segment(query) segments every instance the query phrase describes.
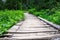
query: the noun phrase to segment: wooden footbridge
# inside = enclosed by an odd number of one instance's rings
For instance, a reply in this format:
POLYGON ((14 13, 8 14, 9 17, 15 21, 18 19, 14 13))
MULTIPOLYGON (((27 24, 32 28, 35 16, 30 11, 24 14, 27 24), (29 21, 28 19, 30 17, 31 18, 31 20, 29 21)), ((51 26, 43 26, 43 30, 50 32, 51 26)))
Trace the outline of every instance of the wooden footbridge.
POLYGON ((33 15, 28 13, 24 13, 25 15, 25 20, 21 22, 20 22, 15 25, 10 29, 8 31, 6 35, 5 33, 5 36, 0 38, 0 40, 51 40, 53 38, 60 37, 59 30, 50 25, 36 17, 36 16, 33 15))

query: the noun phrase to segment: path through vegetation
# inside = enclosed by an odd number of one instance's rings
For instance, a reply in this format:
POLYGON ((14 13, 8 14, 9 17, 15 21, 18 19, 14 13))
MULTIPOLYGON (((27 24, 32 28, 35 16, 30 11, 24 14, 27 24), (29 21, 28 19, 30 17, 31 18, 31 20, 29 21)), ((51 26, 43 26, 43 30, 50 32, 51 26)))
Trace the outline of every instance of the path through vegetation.
POLYGON ((55 29, 46 23, 39 19, 35 16, 31 14, 27 13, 23 13, 25 14, 25 19, 22 24, 22 25, 19 24, 12 27, 8 32, 8 34, 12 34, 11 37, 3 38, 6 39, 28 39, 26 40, 31 39, 49 39, 53 37, 53 38, 59 35, 60 34, 55 34, 59 31, 55 29))

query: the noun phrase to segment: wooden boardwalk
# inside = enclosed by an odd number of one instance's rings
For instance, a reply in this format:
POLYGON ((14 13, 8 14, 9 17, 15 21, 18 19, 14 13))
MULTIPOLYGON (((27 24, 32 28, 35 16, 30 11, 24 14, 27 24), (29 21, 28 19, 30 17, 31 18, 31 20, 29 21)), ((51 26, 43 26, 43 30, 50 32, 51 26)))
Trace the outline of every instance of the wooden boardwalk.
POLYGON ((50 40, 50 39, 55 37, 59 37, 60 35, 57 29, 54 28, 46 23, 39 19, 35 16, 27 13, 23 13, 25 14, 25 20, 21 22, 20 22, 15 25, 10 29, 8 30, 8 34, 4 34, 7 36, 5 37, 0 38, 0 40, 28 40, 32 39, 36 40, 37 39, 41 40, 45 40, 49 39, 50 40))

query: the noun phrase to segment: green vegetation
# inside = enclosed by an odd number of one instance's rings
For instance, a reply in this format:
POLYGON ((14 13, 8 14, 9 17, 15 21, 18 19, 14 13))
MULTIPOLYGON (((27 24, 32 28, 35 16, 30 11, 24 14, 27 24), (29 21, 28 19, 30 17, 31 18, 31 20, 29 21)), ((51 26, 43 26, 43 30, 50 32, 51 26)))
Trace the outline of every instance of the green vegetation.
POLYGON ((20 9, 20 1, 18 0, 6 0, 5 7, 7 9, 11 10, 12 9, 16 9, 14 10, 20 9))
POLYGON ((6 10, 4 11, 0 11, 0 35, 1 35, 5 32, 11 27, 19 21, 23 20, 24 18, 24 16, 23 11, 19 10, 6 10))
POLYGON ((43 10, 43 9, 39 11, 37 11, 34 9, 30 9, 29 12, 37 16, 41 17, 50 21, 59 25, 60 25, 60 10, 56 9, 55 10, 54 8, 50 10, 48 9, 43 10))
POLYGON ((49 9, 56 8, 54 7, 60 8, 60 0, 6 0, 6 2, 4 2, 1 0, 0 1, 0 9, 9 9, 9 10, 13 9, 17 10, 18 9, 28 10, 29 9, 34 8, 38 11, 42 9, 49 9))
POLYGON ((60 25, 60 17, 59 19, 60 15, 60 9, 59 11, 60 7, 60 0, 4 0, 6 1, 2 0, 4 1, 0 0, 0 34, 1 34, 7 31, 12 25, 16 24, 19 20, 23 20, 24 16, 23 12, 25 12, 20 10, 25 10, 26 11, 27 10, 31 13, 37 16, 39 16, 48 20, 52 22, 60 25), (4 10, 7 9, 9 10, 4 10))

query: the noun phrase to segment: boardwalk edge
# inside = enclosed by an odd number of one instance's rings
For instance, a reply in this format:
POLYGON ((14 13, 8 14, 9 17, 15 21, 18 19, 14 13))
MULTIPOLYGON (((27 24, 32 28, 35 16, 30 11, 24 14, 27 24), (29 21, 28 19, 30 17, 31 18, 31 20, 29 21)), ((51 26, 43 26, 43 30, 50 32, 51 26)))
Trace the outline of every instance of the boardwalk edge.
POLYGON ((43 17, 38 17, 39 19, 52 26, 60 31, 60 25, 55 24, 47 20, 42 18, 43 17))

